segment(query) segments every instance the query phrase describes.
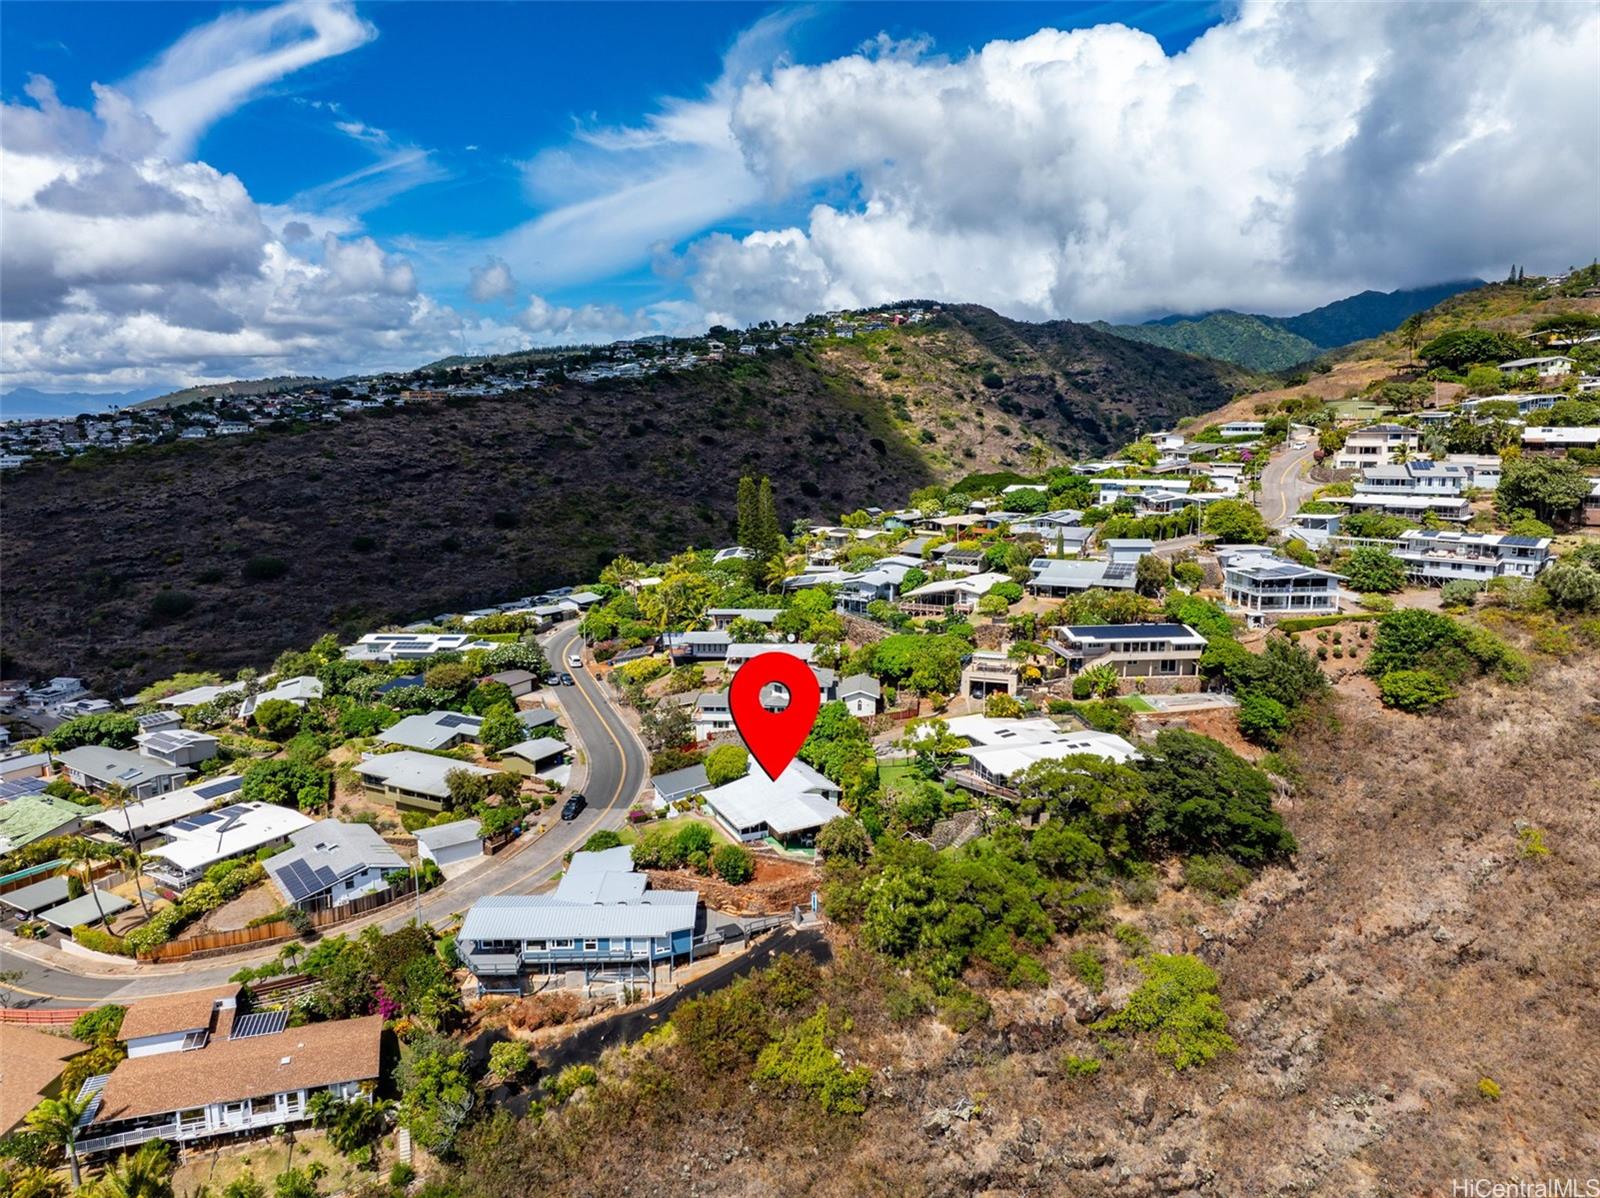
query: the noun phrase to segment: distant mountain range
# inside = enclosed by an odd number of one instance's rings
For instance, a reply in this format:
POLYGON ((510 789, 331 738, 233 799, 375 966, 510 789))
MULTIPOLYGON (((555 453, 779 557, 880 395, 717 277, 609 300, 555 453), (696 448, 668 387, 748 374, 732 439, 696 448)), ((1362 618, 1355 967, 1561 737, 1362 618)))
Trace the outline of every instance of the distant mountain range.
POLYGON ((1282 371, 1314 359, 1323 352, 1389 332, 1414 313, 1423 311, 1458 293, 1484 286, 1482 280, 1460 280, 1421 288, 1383 292, 1369 290, 1295 316, 1277 317, 1223 310, 1187 315, 1168 315, 1137 325, 1114 325, 1097 321, 1094 327, 1120 337, 1229 362, 1257 371, 1282 371))
POLYGON ((140 403, 162 394, 167 388, 157 387, 111 393, 65 392, 50 393, 27 387, 19 387, 0 394, 0 419, 13 420, 70 417, 82 414, 107 411, 140 403))

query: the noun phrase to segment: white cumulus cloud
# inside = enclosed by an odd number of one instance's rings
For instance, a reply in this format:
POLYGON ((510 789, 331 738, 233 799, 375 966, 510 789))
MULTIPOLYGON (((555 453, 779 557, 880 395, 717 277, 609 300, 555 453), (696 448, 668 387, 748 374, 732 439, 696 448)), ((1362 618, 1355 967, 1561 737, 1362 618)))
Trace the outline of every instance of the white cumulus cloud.
POLYGON ((685 257, 695 298, 715 319, 736 322, 912 296, 980 302, 1021 317, 1139 317, 1155 311, 1234 307, 1291 312, 1367 287, 1411 286, 1482 272, 1496 278, 1511 260, 1557 267, 1592 256, 1600 230, 1592 188, 1600 141, 1600 8, 1571 5, 1282 5, 1253 2, 1172 56, 1151 35, 1116 25, 993 42, 960 61, 930 58, 917 46, 854 55, 815 66, 782 66, 729 89, 727 117, 747 169, 770 196, 848 185, 849 199, 814 205, 804 226, 698 240, 685 257))

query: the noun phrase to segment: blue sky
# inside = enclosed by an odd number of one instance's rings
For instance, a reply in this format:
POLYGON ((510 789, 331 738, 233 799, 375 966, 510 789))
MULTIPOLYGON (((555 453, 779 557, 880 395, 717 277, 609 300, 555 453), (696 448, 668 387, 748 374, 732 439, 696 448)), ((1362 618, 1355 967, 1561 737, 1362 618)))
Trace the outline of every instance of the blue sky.
POLYGON ((1522 262, 1558 266, 1592 255, 1596 220, 1577 197, 1591 185, 1600 94, 1591 76, 1600 18, 1583 6, 1145 4, 456 4, 290 0, 276 5, 17 3, 0 6, 0 91, 5 101, 4 384, 113 390, 260 373, 387 368, 450 352, 701 328, 914 296, 983 302, 1018 318, 1128 319, 1215 307, 1291 313, 1363 288, 1418 285, 1522 262), (1534 121, 1542 130, 1544 181, 1486 175, 1522 150, 1534 121), (1410 55, 1423 31, 1453 55, 1410 55))
MULTIPOLYGON (((357 9, 378 35, 360 48, 283 78, 209 128, 194 147, 200 159, 239 177, 261 204, 288 204, 298 195, 373 166, 378 148, 339 130, 341 121, 383 131, 394 145, 426 150, 430 169, 404 172, 359 201, 363 229, 382 240, 454 241, 492 238, 554 206, 547 197, 529 196, 521 166, 542 151, 560 150, 580 129, 629 126, 668 97, 696 98, 722 73, 725 56, 744 33, 765 19, 781 22, 783 29, 760 47, 765 61, 826 62, 884 34, 896 40, 927 39, 936 53, 960 56, 996 38, 1024 37, 1042 27, 1080 28, 1112 19, 1151 32, 1169 50, 1179 50, 1220 16, 1220 5, 1203 3, 858 4, 784 7, 748 4, 361 4, 357 9)), ((65 103, 91 105, 91 84, 131 78, 186 33, 240 6, 185 3, 25 3, 0 6, 0 90, 14 99, 32 73, 50 76, 65 103)), ((546 295, 558 303, 637 302, 677 294, 678 286, 653 275, 647 258, 622 271, 558 283, 546 295)), ((803 215, 810 193, 756 205, 700 228, 740 232, 803 215)), ((451 302, 466 303, 467 272, 442 265, 423 280, 451 302)))

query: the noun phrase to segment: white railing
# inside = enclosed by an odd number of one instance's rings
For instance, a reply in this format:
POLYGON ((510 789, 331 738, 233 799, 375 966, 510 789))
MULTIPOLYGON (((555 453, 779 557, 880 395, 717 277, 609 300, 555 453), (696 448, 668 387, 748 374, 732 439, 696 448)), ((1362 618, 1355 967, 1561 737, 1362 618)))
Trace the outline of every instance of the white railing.
POLYGON ((166 1139, 180 1142, 215 1135, 223 1135, 262 1128, 269 1128, 305 1118, 305 1104, 293 1104, 287 1109, 276 1108, 264 1113, 252 1113, 229 1117, 216 1124, 203 1120, 181 1121, 175 1118, 168 1122, 97 1137, 86 1137, 78 1141, 79 1151, 86 1153, 98 1153, 140 1144, 156 1139, 166 1139))

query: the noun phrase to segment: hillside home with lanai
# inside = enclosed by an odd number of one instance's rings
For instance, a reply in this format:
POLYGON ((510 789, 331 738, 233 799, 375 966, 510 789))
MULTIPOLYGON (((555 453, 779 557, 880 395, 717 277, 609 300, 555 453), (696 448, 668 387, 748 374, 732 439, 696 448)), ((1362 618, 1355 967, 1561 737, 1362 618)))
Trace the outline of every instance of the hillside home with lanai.
MULTIPOLYGON (((56 753, 56 759, 74 785, 93 793, 102 793, 113 787, 119 787, 134 798, 144 799, 181 787, 193 771, 184 766, 174 765, 144 754, 98 746, 84 745, 56 753)), ((208 738, 215 747, 215 738, 208 738)))
POLYGON ((159 834, 169 825, 181 819, 207 811, 236 796, 242 784, 242 776, 229 774, 212 777, 184 788, 139 801, 126 803, 88 815, 88 822, 101 825, 107 832, 135 846, 159 834))
POLYGON ((1524 427, 1521 438, 1523 453, 1533 455, 1566 457, 1572 450, 1584 450, 1592 452, 1600 447, 1600 427, 1555 426, 1524 427))
POLYGON ((1096 560, 1079 560, 1036 558, 1029 565, 1032 577, 1025 587, 1028 593, 1044 597, 1062 598, 1073 593, 1094 589, 1133 590, 1136 584, 1136 567, 1133 563, 1096 560))
POLYGON ((1408 579, 1426 585, 1440 585, 1460 578, 1483 583, 1500 576, 1534 578, 1551 560, 1551 538, 1497 534, 1481 534, 1455 530, 1412 529, 1401 534, 1398 546, 1390 551, 1405 564, 1408 579))
POLYGON ((1203 636, 1187 625, 1174 623, 1132 623, 1126 624, 1082 626, 1061 626, 1052 630, 1049 646, 1061 657, 1069 674, 1074 674, 1107 665, 1123 678, 1177 678, 1198 676, 1200 658, 1208 643, 1203 636))
POLYGON ((1243 437, 1258 437, 1264 434, 1266 425, 1264 421, 1234 420, 1219 426, 1218 431, 1222 436, 1230 438, 1243 437))
POLYGON ((467 912, 455 939, 462 961, 478 981, 480 990, 522 990, 529 976, 550 978, 570 972, 580 974, 586 988, 595 981, 648 982, 653 988, 656 966, 667 965, 670 977, 675 966, 691 960, 699 911, 699 894, 692 890, 652 890, 647 876, 633 870, 630 845, 605 850, 575 853, 554 892, 547 895, 496 895, 477 900, 467 912))
POLYGON ((957 577, 926 583, 905 594, 901 603, 902 610, 912 615, 940 615, 952 612, 967 613, 974 611, 979 600, 996 585, 1011 580, 1007 573, 987 572, 964 577, 957 577))
POLYGON ((381 1075, 382 1015, 289 1027, 287 1010, 243 1012, 237 985, 136 1001, 128 1010, 119 1036, 127 1042, 128 1056, 111 1071, 88 1079, 78 1095, 89 1103, 78 1129, 77 1149, 86 1156, 128 1151, 152 1139, 182 1144, 253 1133, 262 1136, 309 1119, 310 1097, 323 1090, 345 1099, 373 1091, 381 1075))
POLYGON ((1336 469, 1358 470, 1370 466, 1391 464, 1404 457, 1421 453, 1422 435, 1420 430, 1393 424, 1377 424, 1349 432, 1343 447, 1335 455, 1331 466, 1336 469))
POLYGON ((1560 378, 1570 374, 1573 368, 1573 359, 1558 355, 1517 359, 1501 363, 1498 368, 1505 373, 1515 373, 1525 371, 1534 371, 1540 379, 1551 379, 1560 378))
POLYGON ((181 818, 160 828, 164 841, 146 851, 149 874, 180 890, 200 880, 210 866, 227 859, 288 843, 291 834, 312 825, 313 821, 296 809, 262 802, 242 802, 181 818))
POLYGON ((1017 694, 1021 687, 1021 665, 1011 660, 1005 652, 976 650, 965 659, 959 685, 959 693, 978 700, 993 694, 1017 694))
MULTIPOLYGON (((966 760, 946 772, 946 782, 972 790, 1015 799, 1012 781, 1014 775, 1039 762, 1087 754, 1121 764, 1141 758, 1134 746, 1115 734, 1063 729, 1048 717, 1000 718, 972 714, 946 720, 948 733, 970 742, 964 753, 966 760)), ((912 733, 914 737, 932 734, 926 723, 912 733)))
POLYGON ((1429 513, 1440 519, 1463 523, 1471 518, 1471 502, 1462 495, 1441 495, 1410 493, 1369 492, 1334 498, 1332 502, 1343 504, 1351 513, 1368 512, 1418 519, 1429 513))
POLYGON ((1266 552, 1246 550, 1225 555, 1219 550, 1219 562, 1223 569, 1225 603, 1255 619, 1296 615, 1334 614, 1339 610, 1339 592, 1342 576, 1287 560, 1266 552))
POLYGON ((1424 495, 1458 497, 1471 485, 1471 472, 1463 465, 1434 461, 1430 459, 1418 459, 1401 463, 1370 466, 1363 469, 1361 477, 1353 483, 1355 494, 1404 495, 1424 495))

